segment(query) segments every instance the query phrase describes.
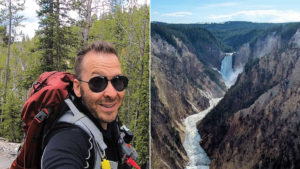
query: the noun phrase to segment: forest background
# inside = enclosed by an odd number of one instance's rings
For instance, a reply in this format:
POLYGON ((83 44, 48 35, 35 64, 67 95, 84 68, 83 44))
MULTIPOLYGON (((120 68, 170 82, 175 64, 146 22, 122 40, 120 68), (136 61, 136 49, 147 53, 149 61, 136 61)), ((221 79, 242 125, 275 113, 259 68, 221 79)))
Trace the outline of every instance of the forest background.
POLYGON ((39 28, 34 37, 30 38, 21 33, 17 33, 17 28, 21 26, 25 16, 20 15, 20 11, 24 10, 24 0, 1 0, 0 3, 0 137, 4 137, 14 142, 22 142, 26 134, 22 130, 21 112, 24 103, 28 97, 30 87, 42 72, 55 70, 73 72, 75 57, 77 53, 89 43, 98 40, 104 40, 113 43, 117 49, 122 67, 123 72, 129 79, 129 85, 126 91, 126 96, 119 113, 122 122, 128 126, 134 134, 133 145, 139 154, 138 163, 142 165, 147 163, 149 158, 149 4, 140 5, 134 0, 105 0, 101 1, 91 0, 55 0, 51 1, 39 0, 36 1, 40 7, 37 13, 39 20, 39 28), (68 16, 69 11, 77 12, 78 17, 75 19, 68 16))

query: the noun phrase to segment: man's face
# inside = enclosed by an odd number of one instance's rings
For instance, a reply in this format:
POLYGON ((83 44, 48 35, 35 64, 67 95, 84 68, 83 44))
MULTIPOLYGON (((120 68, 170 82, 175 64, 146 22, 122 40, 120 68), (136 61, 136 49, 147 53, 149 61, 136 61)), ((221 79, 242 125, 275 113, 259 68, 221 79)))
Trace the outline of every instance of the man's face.
MULTIPOLYGON (((112 85, 110 81, 108 83, 107 87, 102 91, 98 93, 91 91, 87 83, 78 81, 79 80, 75 79, 74 84, 74 91, 77 96, 82 98, 82 102, 88 109, 92 115, 98 119, 102 127, 106 128, 106 124, 115 120, 118 113, 118 109, 119 109, 121 105, 125 94, 125 90, 120 92, 115 89, 112 85)), ((81 64, 82 71, 81 72, 81 80, 88 81, 92 78, 98 76, 105 76, 109 80, 116 76, 122 74, 121 69, 120 62, 115 54, 100 53, 92 51, 87 53, 83 60, 81 64)))

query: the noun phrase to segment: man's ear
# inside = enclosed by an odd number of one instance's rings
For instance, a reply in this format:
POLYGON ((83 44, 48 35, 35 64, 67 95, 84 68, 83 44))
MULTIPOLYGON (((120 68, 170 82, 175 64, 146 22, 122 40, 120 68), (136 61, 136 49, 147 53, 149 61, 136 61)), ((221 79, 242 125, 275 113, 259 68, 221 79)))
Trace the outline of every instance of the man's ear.
POLYGON ((80 87, 80 83, 78 79, 74 79, 73 84, 73 88, 74 92, 77 97, 81 97, 80 87))

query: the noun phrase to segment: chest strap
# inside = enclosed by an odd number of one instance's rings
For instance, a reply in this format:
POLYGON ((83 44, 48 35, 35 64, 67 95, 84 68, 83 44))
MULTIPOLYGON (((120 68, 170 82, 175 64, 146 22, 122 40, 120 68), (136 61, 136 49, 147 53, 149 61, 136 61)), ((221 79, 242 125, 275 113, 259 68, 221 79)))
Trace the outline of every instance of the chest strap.
MULTIPOLYGON (((71 100, 69 98, 65 100, 66 105, 67 104, 71 111, 67 111, 58 121, 59 122, 64 122, 76 125, 83 129, 87 134, 92 137, 95 153, 95 161, 94 168, 96 169, 100 169, 101 167, 101 161, 106 158, 105 151, 107 147, 107 146, 104 142, 103 136, 102 134, 95 124, 84 114, 79 111, 71 100)), ((109 161, 112 169, 117 169, 118 165, 118 163, 113 161, 109 161)))

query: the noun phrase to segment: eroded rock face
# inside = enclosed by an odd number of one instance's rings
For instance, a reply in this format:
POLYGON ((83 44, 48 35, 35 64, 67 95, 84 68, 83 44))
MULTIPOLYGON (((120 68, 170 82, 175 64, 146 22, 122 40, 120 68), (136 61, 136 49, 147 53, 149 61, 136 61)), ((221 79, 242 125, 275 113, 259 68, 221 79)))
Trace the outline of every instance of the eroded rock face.
MULTIPOLYGON (((300 31, 286 31, 283 26, 280 32, 268 32, 254 41, 246 42, 234 55, 234 69, 244 66, 244 71, 239 77, 236 84, 230 89, 219 103, 197 126, 202 139, 201 145, 211 158, 211 169, 239 168, 243 169, 300 168, 299 136, 300 124, 300 82, 299 43, 300 31), (291 32, 296 33, 291 36, 291 32), (289 33, 282 36, 285 32, 289 33)), ((208 108, 208 100, 203 91, 212 93, 213 97, 222 97, 226 88, 217 82, 220 77, 214 75, 211 67, 219 68, 222 56, 222 52, 215 47, 203 42, 199 43, 205 52, 212 50, 214 56, 211 60, 204 55, 194 54, 174 33, 173 37, 176 42, 176 49, 165 40, 171 36, 162 38, 157 34, 151 34, 151 55, 151 138, 152 168, 184 168, 188 161, 187 157, 182 145, 184 140, 184 128, 182 120, 189 115, 195 113, 195 109, 202 110, 208 108)))
POLYGON ((289 43, 292 47, 296 48, 300 48, 300 29, 297 30, 297 31, 291 39, 289 43))
POLYGON ((276 32, 271 32, 264 37, 257 40, 251 44, 248 42, 242 45, 240 49, 235 53, 234 58, 234 62, 233 64, 235 69, 242 67, 247 63, 249 58, 253 59, 258 58, 262 58, 260 57, 267 55, 265 54, 270 54, 274 52, 283 47, 283 45, 287 43, 282 43, 282 39, 280 35, 276 34, 276 32))
POLYGON ((258 36, 250 42, 247 42, 240 47, 236 52, 234 55, 234 59, 233 66, 234 64, 234 69, 237 69, 243 67, 248 61, 250 59, 260 58, 266 55, 271 54, 275 54, 278 50, 289 47, 293 47, 296 48, 300 46, 300 34, 299 23, 296 23, 292 24, 287 24, 283 26, 279 27, 276 28, 271 31, 267 30, 266 31, 265 33, 258 36))
POLYGON ((238 79, 236 84, 231 88, 216 108, 209 113, 203 121, 198 124, 198 128, 203 140, 201 144, 212 160, 211 164, 211 168, 222 169, 238 168, 243 169, 270 169, 274 168, 283 169, 289 168, 293 169, 300 168, 300 87, 300 50, 297 44, 298 40, 291 40, 289 44, 293 44, 272 52, 267 55, 246 64, 244 71, 238 79))
POLYGON ((213 70, 201 63, 195 54, 190 51, 181 40, 174 36, 177 44, 180 48, 180 52, 158 35, 156 34, 151 37, 151 93, 151 132, 152 142, 151 146, 152 168, 184 168, 189 160, 183 147, 183 143, 185 135, 185 128, 183 124, 183 119, 189 115, 195 113, 195 109, 200 111, 206 109, 209 105, 209 101, 202 91, 210 91, 214 97, 220 97, 223 95, 226 88, 224 84, 218 84, 212 80, 208 74, 213 70))

